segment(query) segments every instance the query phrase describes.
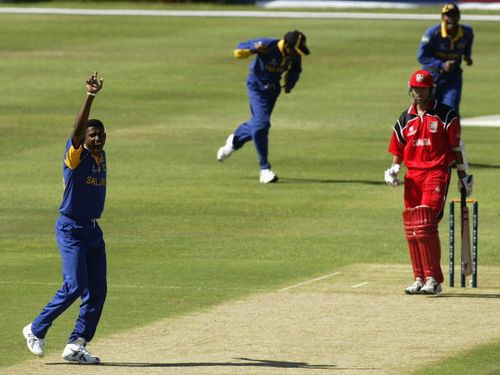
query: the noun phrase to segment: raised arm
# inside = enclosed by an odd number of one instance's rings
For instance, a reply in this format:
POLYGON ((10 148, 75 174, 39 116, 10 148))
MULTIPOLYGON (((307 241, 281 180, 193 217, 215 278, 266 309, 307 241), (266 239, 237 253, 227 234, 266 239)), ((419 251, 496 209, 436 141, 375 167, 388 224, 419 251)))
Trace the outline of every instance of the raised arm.
POLYGON ((102 89, 103 85, 103 79, 98 79, 98 72, 96 72, 87 79, 86 84, 87 93, 82 106, 75 120, 74 127, 71 136, 73 147, 78 148, 81 144, 85 135, 85 125, 88 120, 92 104, 95 97, 98 92, 102 89))

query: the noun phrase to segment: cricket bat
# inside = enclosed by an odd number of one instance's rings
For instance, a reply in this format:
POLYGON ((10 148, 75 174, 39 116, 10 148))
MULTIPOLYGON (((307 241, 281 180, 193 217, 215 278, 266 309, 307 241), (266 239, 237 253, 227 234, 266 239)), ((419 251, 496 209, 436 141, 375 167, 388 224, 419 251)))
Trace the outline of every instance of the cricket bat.
POLYGON ((465 189, 462 189, 461 192, 461 261, 463 265, 464 273, 466 276, 470 276, 472 273, 471 250, 471 238, 470 234, 469 213, 469 209, 467 205, 465 189))

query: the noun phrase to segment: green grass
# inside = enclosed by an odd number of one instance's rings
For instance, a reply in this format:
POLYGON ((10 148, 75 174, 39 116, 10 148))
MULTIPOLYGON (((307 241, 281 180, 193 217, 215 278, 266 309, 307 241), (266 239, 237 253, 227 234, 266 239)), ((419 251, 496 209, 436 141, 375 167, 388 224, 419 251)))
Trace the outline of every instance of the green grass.
POLYGON ((424 374, 429 375, 455 375, 459 374, 482 375, 496 375, 500 374, 500 342, 496 342, 491 344, 478 346, 473 350, 466 352, 459 356, 450 358, 436 365, 426 367, 418 370, 411 374, 412 375, 424 374))
MULTIPOLYGON (((107 206, 101 222, 107 243, 109 270, 109 296, 97 336, 102 336, 167 317, 202 309, 228 300, 284 286, 335 270, 343 265, 360 262, 405 263, 407 258, 401 222, 402 190, 387 188, 381 178, 391 159, 386 150, 394 121, 407 104, 406 83, 411 72, 418 67, 415 56, 420 36, 429 23, 425 21, 388 21, 122 17, 31 15, 0 15, 0 70, 3 76, 0 98, 0 293, 2 300, 0 330, 0 367, 29 359, 19 332, 52 296, 60 282, 60 262, 53 231, 62 192, 61 161, 63 148, 84 95, 84 78, 97 68, 105 78, 105 88, 94 103, 93 116, 102 119, 107 126, 109 179, 107 206), (293 27, 306 31, 312 54, 305 59, 303 76, 292 96, 281 96, 273 116, 271 135, 271 162, 283 181, 273 186, 260 186, 255 151, 250 143, 224 164, 215 162, 215 150, 238 124, 249 117, 244 83, 249 63, 232 58, 232 48, 240 41, 259 36, 279 36, 293 27)), ((496 151, 500 128, 464 128, 463 133, 476 182, 474 197, 480 200, 480 263, 500 266, 497 250, 500 241, 496 235, 500 205, 495 194, 500 159, 496 151)), ((493 103, 500 90, 491 75, 499 65, 500 24, 473 23, 476 32, 475 65, 466 69, 462 111, 464 117, 499 113, 493 103)), ((76 305, 58 319, 48 334, 49 352, 58 351, 70 330, 76 315, 76 305)), ((481 363, 490 346, 468 353, 463 361, 450 360, 452 365, 481 363)), ((455 179, 449 196, 456 197, 455 179)), ((442 226, 442 239, 446 239, 445 220, 442 226)), ((436 364, 434 373, 442 373, 440 364, 436 364)), ((462 373, 487 374, 488 370, 462 373)))

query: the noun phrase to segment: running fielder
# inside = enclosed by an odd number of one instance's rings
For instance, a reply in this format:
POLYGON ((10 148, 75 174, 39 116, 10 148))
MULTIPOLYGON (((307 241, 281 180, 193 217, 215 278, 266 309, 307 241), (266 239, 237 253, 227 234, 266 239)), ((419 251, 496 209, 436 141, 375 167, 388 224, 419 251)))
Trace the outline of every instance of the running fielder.
POLYGON ((450 165, 456 161, 459 192, 463 189, 468 197, 472 192, 473 180, 472 176, 467 174, 468 167, 463 143, 460 138, 460 120, 457 112, 448 106, 440 103, 433 97, 434 80, 429 71, 419 70, 410 75, 409 90, 412 100, 411 106, 401 114, 395 125, 389 147, 389 151, 393 156, 391 167, 385 171, 385 180, 388 185, 400 186, 398 175, 403 161, 407 169, 404 181, 404 205, 403 218, 413 271, 414 282, 404 290, 406 294, 435 294, 442 291, 443 276, 440 264, 441 254, 438 224, 442 216, 451 175, 450 165))
POLYGON ((441 23, 433 26, 426 30, 421 40, 417 56, 418 60, 425 70, 430 71, 434 78, 436 83, 436 100, 451 107, 458 113, 460 103, 462 88, 462 74, 461 61, 464 60, 467 65, 473 65, 472 54, 472 47, 474 35, 473 30, 471 26, 459 24, 460 16, 460 12, 458 6, 453 3, 448 3, 443 6, 441 13, 441 23))
POLYGON ((291 92, 298 80, 302 69, 301 66, 302 56, 310 54, 310 52, 306 45, 306 36, 301 32, 297 30, 288 32, 282 39, 263 38, 250 40, 240 43, 234 51, 234 57, 241 59, 254 55, 257 57, 250 63, 250 72, 247 79, 247 87, 251 113, 251 118, 239 126, 227 139, 225 145, 219 148, 217 154, 217 160, 223 161, 249 141, 253 140, 259 158, 260 174, 260 183, 270 183, 278 181, 278 177, 272 170, 268 158, 268 134, 271 126, 270 117, 282 88, 280 81, 283 74, 284 78, 283 88, 286 94, 291 92))

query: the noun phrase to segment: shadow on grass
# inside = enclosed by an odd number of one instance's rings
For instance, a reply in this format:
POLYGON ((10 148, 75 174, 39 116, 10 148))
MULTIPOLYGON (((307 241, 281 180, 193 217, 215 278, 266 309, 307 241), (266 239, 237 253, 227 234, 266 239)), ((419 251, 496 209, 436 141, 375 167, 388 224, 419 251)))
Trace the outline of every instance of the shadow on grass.
POLYGON ((471 168, 484 169, 500 169, 500 165, 483 164, 479 163, 469 163, 469 165, 471 168))
MULTIPOLYGON (((345 368, 340 368, 335 365, 319 365, 309 364, 305 362, 274 361, 272 360, 262 360, 247 358, 234 358, 235 360, 246 361, 244 362, 177 362, 165 363, 143 362, 104 362, 95 366, 114 367, 147 368, 164 368, 187 367, 258 367, 303 369, 322 370, 374 370, 377 368, 363 368, 359 367, 345 368)), ((75 365, 67 362, 54 362, 45 364, 50 366, 61 365, 73 366, 75 365)))
POLYGON ((299 178, 295 178, 279 177, 279 183, 314 183, 337 184, 354 184, 377 185, 386 185, 385 181, 363 180, 352 180, 346 179, 348 180, 328 179, 319 179, 299 178))
POLYGON ((485 299, 489 299, 500 298, 500 294, 484 294, 464 293, 441 293, 430 297, 435 298, 454 298, 452 297, 459 298, 470 298, 485 299))

